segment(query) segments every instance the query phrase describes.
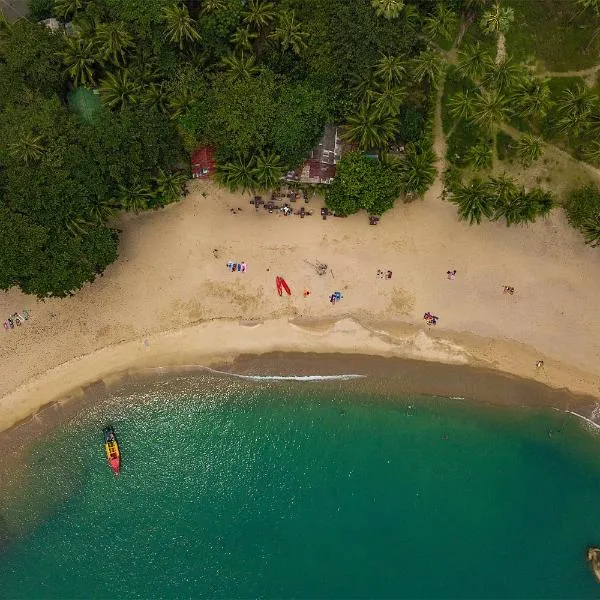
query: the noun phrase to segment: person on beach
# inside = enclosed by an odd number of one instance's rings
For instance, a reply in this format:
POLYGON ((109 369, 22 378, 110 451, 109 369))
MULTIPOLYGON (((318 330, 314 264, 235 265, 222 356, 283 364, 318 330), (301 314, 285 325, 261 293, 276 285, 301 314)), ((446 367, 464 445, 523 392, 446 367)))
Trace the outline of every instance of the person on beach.
POLYGON ((544 364, 544 361, 542 360, 538 360, 536 363, 536 368, 538 369, 543 368, 544 364))
POLYGON ((454 280, 457 272, 456 270, 451 270, 453 271, 448 270, 447 273, 447 278, 450 280, 454 280))

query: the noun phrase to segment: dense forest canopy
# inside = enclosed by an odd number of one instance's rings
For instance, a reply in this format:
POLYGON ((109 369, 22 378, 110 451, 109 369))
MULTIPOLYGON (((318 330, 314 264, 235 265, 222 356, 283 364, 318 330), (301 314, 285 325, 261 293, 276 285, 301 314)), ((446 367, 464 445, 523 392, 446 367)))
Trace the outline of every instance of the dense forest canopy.
MULTIPOLYGON (((30 17, 11 24, 0 21, 0 230, 0 290, 15 286, 39 296, 71 294, 96 276, 118 255, 118 237, 114 217, 120 211, 159 208, 181 197, 192 149, 208 143, 216 148, 218 181, 232 189, 267 189, 276 185, 285 172, 298 167, 322 135, 325 124, 338 124, 351 153, 340 162, 336 183, 326 192, 326 203, 343 215, 364 209, 377 215, 392 206, 396 197, 421 197, 435 179, 432 126, 438 87, 447 79, 444 101, 444 128, 449 117, 459 121, 450 127, 451 166, 445 185, 459 206, 459 214, 475 223, 483 216, 506 218, 507 224, 532 220, 550 209, 552 198, 527 192, 505 178, 463 185, 460 169, 492 169, 496 155, 491 150, 501 122, 519 111, 535 125, 550 109, 545 82, 506 59, 496 62, 477 38, 459 50, 457 59, 444 52, 469 26, 490 39, 510 29, 515 11, 488 0, 168 0, 29 0, 30 17), (54 29, 37 22, 53 17, 54 29), (488 204, 479 207, 483 189, 488 204), (473 141, 464 153, 461 144, 473 141)), ((557 112, 570 135, 589 131, 585 119, 565 105, 557 112)), ((518 142, 524 160, 534 161, 541 155, 542 141, 531 134, 518 142)), ((572 91, 569 106, 593 113, 591 95, 583 90, 572 91)))

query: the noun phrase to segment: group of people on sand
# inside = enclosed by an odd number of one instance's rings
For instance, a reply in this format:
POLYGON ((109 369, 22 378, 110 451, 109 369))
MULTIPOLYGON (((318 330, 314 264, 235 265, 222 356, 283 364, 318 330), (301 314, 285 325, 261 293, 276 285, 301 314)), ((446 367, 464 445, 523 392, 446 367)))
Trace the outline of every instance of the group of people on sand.
POLYGON ((439 318, 428 311, 424 315, 424 319, 427 323, 430 326, 434 326, 436 325, 439 318))
POLYGON ((385 271, 380 269, 378 269, 377 272, 377 277, 381 278, 390 279, 392 278, 392 271, 390 270, 385 271))
POLYGON ((12 329, 16 326, 20 326, 23 322, 29 318, 29 312, 25 309, 22 311, 22 315, 16 312, 14 313, 4 321, 3 325, 6 330, 12 329))
POLYGON ((230 260, 229 260, 226 265, 228 270, 232 272, 237 272, 235 271, 244 272, 247 270, 247 263, 245 262, 238 262, 240 263, 230 260))

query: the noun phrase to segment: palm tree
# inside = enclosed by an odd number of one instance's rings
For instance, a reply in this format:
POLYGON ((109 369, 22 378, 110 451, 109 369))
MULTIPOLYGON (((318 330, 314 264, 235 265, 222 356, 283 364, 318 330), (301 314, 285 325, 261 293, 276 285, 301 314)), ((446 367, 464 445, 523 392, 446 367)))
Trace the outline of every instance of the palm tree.
POLYGON ((542 141, 541 139, 530 134, 523 134, 518 140, 516 146, 517 153, 521 160, 523 166, 529 166, 534 162, 539 159, 543 151, 542 141))
POLYGON ((120 69, 116 74, 108 73, 105 79, 102 80, 99 90, 103 101, 111 109, 121 110, 127 106, 138 103, 140 89, 137 83, 130 77, 130 73, 128 69, 120 69))
POLYGON ((487 65, 481 81, 482 84, 496 89, 502 92, 506 91, 513 87, 516 81, 520 78, 522 71, 520 67, 512 62, 510 58, 507 58, 498 63, 490 60, 487 65))
POLYGON ((170 42, 177 44, 182 51, 186 44, 195 42, 200 40, 200 35, 196 28, 196 23, 190 16, 186 5, 173 4, 172 6, 165 8, 163 12, 167 36, 170 42))
POLYGON ((275 19, 276 15, 275 5, 271 2, 267 0, 248 0, 246 8, 246 13, 243 20, 247 24, 256 30, 259 30, 264 28, 271 24, 275 19))
POLYGON ((508 115, 509 111, 506 98, 503 94, 496 90, 486 90, 482 88, 476 94, 473 106, 472 120, 476 125, 480 126, 490 133, 493 133, 498 124, 504 121, 508 115))
POLYGON ((367 102, 371 102, 376 94, 379 87, 379 82, 378 82, 374 71, 370 70, 360 74, 354 73, 351 78, 351 86, 354 98, 356 99, 358 103, 367 102))
POLYGON ((359 150, 381 149, 396 135, 398 128, 398 122, 396 118, 380 114, 373 106, 366 102, 361 104, 359 111, 349 117, 342 137, 348 141, 356 144, 359 150))
POLYGON ((267 154, 261 153, 256 160, 256 165, 254 169, 254 175, 259 188, 265 190, 271 189, 277 186, 281 179, 284 173, 284 167, 279 156, 272 152, 267 154))
POLYGON ((377 63, 375 69, 375 75, 383 81, 386 86, 390 86, 399 83, 403 80, 406 73, 406 64, 402 56, 396 55, 387 55, 382 53, 380 58, 377 63))
POLYGON ((523 221, 523 194, 520 193, 513 179, 505 175, 497 177, 491 177, 488 183, 489 194, 493 200, 494 208, 494 220, 498 220, 504 216, 507 226, 523 221))
POLYGON ((577 136, 589 126, 591 114, 597 99, 593 93, 582 85, 579 85, 575 88, 570 88, 564 91, 558 102, 558 109, 559 119, 556 126, 557 131, 565 134, 577 136))
POLYGON ((147 208, 153 197, 152 189, 147 184, 137 181, 129 187, 119 186, 119 194, 117 200, 120 207, 128 211, 132 211, 136 213, 147 208))
POLYGON ((477 81, 481 77, 482 77, 488 65, 492 60, 490 56, 478 40, 463 50, 459 50, 457 64, 457 73, 477 81))
POLYGON ((493 203, 489 195, 488 186, 479 179, 473 179, 470 184, 459 184, 453 191, 450 201, 458 206, 458 216, 460 220, 468 221, 471 226, 474 223, 480 224, 483 217, 491 218, 493 211, 493 203))
POLYGON ((88 234, 90 229, 94 224, 93 222, 81 215, 71 215, 66 216, 63 221, 63 225, 74 238, 80 239, 88 234))
POLYGON ((247 51, 250 52, 252 51, 252 41, 257 37, 256 33, 250 31, 249 27, 239 27, 231 37, 230 40, 234 45, 236 50, 240 51, 242 54, 247 51))
POLYGON ((96 29, 96 39, 99 52, 103 59, 109 61, 118 66, 125 62, 126 50, 133 47, 133 41, 132 37, 126 30, 121 22, 111 22, 109 23, 101 23, 96 29))
POLYGON ((161 204, 164 205, 168 204, 177 200, 181 197, 184 184, 187 180, 186 174, 179 172, 164 171, 162 168, 158 168, 158 173, 154 179, 157 195, 161 200, 161 204))
POLYGON ((255 162, 252 157, 246 157, 239 155, 234 162, 217 163, 216 174, 217 180, 232 191, 235 191, 241 188, 243 192, 253 191, 259 187, 256 177, 255 162))
POLYGON ((527 77, 522 79, 514 86, 511 98, 519 114, 524 117, 530 117, 536 119, 541 119, 546 116, 552 104, 548 80, 535 77, 527 77))
POLYGON ((73 82, 76 87, 80 85, 93 85, 95 78, 95 69, 98 57, 97 50, 94 41, 77 37, 65 37, 65 50, 60 53, 66 68, 66 72, 73 82))
POLYGON ((535 217, 540 216, 546 216, 550 212, 554 205, 554 200, 551 193, 538 188, 536 188, 529 191, 525 196, 524 203, 532 207, 532 211, 533 218, 530 220, 535 220, 535 217))
POLYGON ((170 95, 166 83, 164 81, 159 84, 155 83, 150 83, 143 91, 142 101, 145 105, 156 108, 160 112, 166 115, 169 111, 170 95))
POLYGON ((98 198, 92 200, 89 208, 88 219, 95 224, 104 224, 115 215, 120 205, 113 199, 98 198))
POLYGON ((596 214, 596 215, 587 218, 584 222, 582 226, 582 232, 584 235, 585 243, 589 245, 594 248, 600 246, 600 215, 596 214))
POLYGON ((484 32, 491 35, 496 35, 500 33, 506 34, 514 18, 514 9, 510 7, 501 7, 497 2, 491 9, 483 14, 481 22, 481 27, 484 32))
POLYGON ((469 119, 472 115, 473 111, 474 95, 468 90, 464 90, 455 93, 449 100, 447 104, 450 115, 457 119, 469 119))
POLYGON ((413 58, 411 62, 414 76, 417 82, 420 83, 425 79, 432 85, 436 85, 443 75, 446 64, 438 52, 432 49, 428 49, 420 53, 417 57, 413 58))
POLYGON ((31 132, 28 132, 18 137, 20 138, 10 145, 10 154, 25 164, 30 164, 38 161, 41 157, 44 150, 44 146, 42 142, 42 136, 37 136, 31 132))
POLYGON ((373 108, 382 116, 397 116, 401 106, 407 94, 406 89, 397 86, 395 87, 385 87, 380 91, 373 93, 373 108))
POLYGON ((228 79, 232 82, 245 81, 249 80, 254 75, 258 73, 260 69, 256 64, 254 56, 244 57, 246 56, 225 56, 221 62, 222 66, 225 67, 228 79))
POLYGON ((583 154, 587 160, 594 162, 600 162, 600 141, 594 140, 585 146, 583 150, 583 154))
POLYGON ((400 175, 404 192, 418 196, 422 196, 433 183, 436 176, 436 172, 435 163, 437 158, 430 145, 412 144, 408 144, 405 159, 401 164, 400 175))
POLYGON ((423 30, 432 40, 440 37, 446 40, 451 40, 454 32, 457 21, 456 13, 449 9, 442 3, 438 2, 433 13, 425 18, 423 30))
POLYGON ((377 15, 389 19, 394 19, 399 16, 404 6, 404 0, 371 0, 371 5, 375 10, 377 15))
POLYGON ((484 142, 479 142, 479 143, 469 148, 465 157, 467 161, 473 165, 476 170, 478 170, 490 167, 492 162, 492 149, 490 145, 484 142))
POLYGON ((209 14, 220 11, 225 10, 227 6, 224 0, 204 0, 202 6, 200 13, 205 14, 209 14))
POLYGON ((404 6, 401 12, 401 20, 403 25, 407 32, 417 33, 421 21, 421 17, 418 8, 414 5, 411 4, 404 6))
POLYGON ((83 8, 86 3, 85 0, 55 0, 54 5, 54 13, 56 17, 66 20, 71 16, 75 14, 83 8))
POLYGON ((291 48, 295 54, 299 55, 307 46, 305 39, 309 36, 308 32, 304 31, 301 24, 296 21, 294 10, 285 10, 280 13, 277 25, 270 36, 273 39, 279 42, 284 52, 288 49, 291 48))

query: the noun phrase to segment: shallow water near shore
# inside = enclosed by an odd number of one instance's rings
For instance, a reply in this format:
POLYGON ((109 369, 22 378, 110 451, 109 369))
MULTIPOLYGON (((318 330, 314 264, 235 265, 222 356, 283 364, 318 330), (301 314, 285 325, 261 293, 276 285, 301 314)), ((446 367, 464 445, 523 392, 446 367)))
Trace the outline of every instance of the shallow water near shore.
POLYGON ((398 394, 364 380, 255 381, 197 374, 128 384, 93 403, 89 402, 47 434, 29 441, 0 487, 0 598, 67 598, 109 595, 144 597, 232 597, 593 598, 599 590, 585 562, 586 546, 600 544, 600 436, 574 416, 548 410, 495 407, 440 398, 398 394), (113 478, 103 455, 101 428, 108 422, 114 425, 124 457, 121 476, 113 478))

